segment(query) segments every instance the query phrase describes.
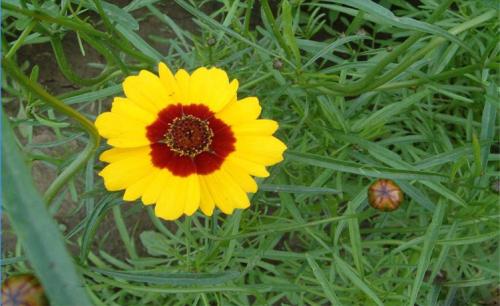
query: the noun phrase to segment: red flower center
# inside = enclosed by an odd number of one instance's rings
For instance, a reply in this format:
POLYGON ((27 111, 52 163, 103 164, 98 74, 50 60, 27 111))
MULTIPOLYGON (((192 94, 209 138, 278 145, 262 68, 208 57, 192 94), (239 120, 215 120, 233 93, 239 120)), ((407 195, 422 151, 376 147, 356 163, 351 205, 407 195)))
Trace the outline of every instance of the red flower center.
POLYGON ((236 140, 230 127, 219 119, 215 117, 213 112, 209 110, 207 106, 199 104, 186 105, 176 104, 167 107, 158 113, 157 120, 147 127, 147 136, 150 141, 152 164, 159 168, 168 168, 174 175, 185 177, 194 173, 201 174, 208 174, 218 170, 228 155, 234 151, 236 140))
POLYGON ((171 150, 182 156, 187 156, 194 157, 202 152, 209 151, 213 136, 213 132, 208 125, 208 122, 191 115, 184 115, 181 117, 175 118, 169 126, 170 126, 165 136, 165 142, 171 150))

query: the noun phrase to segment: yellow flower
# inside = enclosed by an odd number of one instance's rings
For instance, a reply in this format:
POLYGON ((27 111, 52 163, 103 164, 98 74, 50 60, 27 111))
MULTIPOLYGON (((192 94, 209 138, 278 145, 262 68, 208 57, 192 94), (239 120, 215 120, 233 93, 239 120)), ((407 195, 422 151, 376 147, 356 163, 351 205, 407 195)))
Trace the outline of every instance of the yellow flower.
POLYGON ((262 109, 256 96, 237 100, 238 80, 229 81, 226 71, 216 68, 199 68, 190 75, 181 68, 174 76, 164 63, 159 63, 159 76, 144 70, 136 76, 128 76, 122 84, 126 98, 116 97, 113 102, 111 111, 100 114, 95 123, 99 132, 113 148, 102 153, 100 160, 109 163, 100 173, 108 190, 113 191, 125 189, 124 200, 134 201, 140 198, 145 205, 156 204, 155 211, 157 216, 167 220, 175 220, 184 214, 191 215, 199 208, 207 215, 212 215, 215 205, 224 213, 230 214, 237 208, 247 208, 250 204, 247 193, 256 193, 257 185, 252 176, 265 177, 269 175, 265 167, 282 161, 286 146, 272 135, 279 127, 274 120, 257 119, 262 109))

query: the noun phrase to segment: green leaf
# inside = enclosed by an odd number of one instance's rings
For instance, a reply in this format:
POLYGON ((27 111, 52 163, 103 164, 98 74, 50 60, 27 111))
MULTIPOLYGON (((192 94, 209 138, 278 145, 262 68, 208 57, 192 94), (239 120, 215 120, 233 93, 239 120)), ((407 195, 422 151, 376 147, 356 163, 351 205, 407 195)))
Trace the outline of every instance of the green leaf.
POLYGON ((91 270, 101 274, 129 281, 157 284, 182 286, 199 285, 215 285, 225 283, 241 276, 241 273, 236 271, 232 271, 213 273, 187 273, 183 272, 177 273, 160 272, 156 270, 134 271, 122 271, 108 270, 96 268, 92 268, 91 270))
POLYGON ((35 188, 29 171, 17 146, 14 134, 5 115, 2 110, 2 134, 3 138, 2 159, 3 177, 2 181, 3 197, 3 205, 18 238, 24 247, 27 256, 37 275, 41 281, 52 305, 91 305, 83 285, 81 278, 77 273, 75 266, 64 244, 63 238, 56 223, 49 214, 44 203, 35 188))
POLYGON ((431 223, 429 226, 425 235, 424 244, 421 252, 419 261, 417 267, 417 269, 413 284, 411 288, 410 299, 409 305, 414 305, 416 301, 427 270, 429 265, 433 250, 437 240, 439 234, 439 230, 441 226, 446 209, 446 203, 438 203, 434 212, 431 223))
POLYGON ((367 118, 363 120, 358 121, 352 126, 351 130, 354 131, 362 131, 360 130, 368 131, 377 127, 384 124, 405 110, 405 109, 418 102, 423 98, 429 95, 429 92, 426 90, 422 90, 422 91, 413 95, 407 97, 403 100, 399 102, 391 104, 382 108, 375 112, 367 118))
POLYGON ((274 192, 296 193, 297 194, 338 194, 339 192, 338 190, 326 187, 311 187, 307 186, 287 185, 277 185, 263 184, 259 186, 259 190, 274 192))
POLYGON ((301 57, 293 29, 293 22, 292 11, 290 3, 286 0, 282 2, 282 15, 283 37, 286 43, 289 47, 295 59, 295 63, 298 68, 301 64, 301 57))
POLYGON ((374 166, 345 161, 310 153, 303 153, 291 151, 287 151, 286 156, 287 160, 301 163, 338 171, 373 177, 394 179, 415 180, 430 180, 434 181, 445 180, 447 177, 441 173, 417 171, 408 169, 398 169, 374 166))
POLYGON ((307 253, 305 255, 308 263, 311 268, 313 272, 313 273, 323 289, 323 291, 332 304, 333 305, 343 305, 338 298, 328 280, 324 274, 322 269, 321 269, 313 258, 312 256, 307 253))
POLYGON ((139 30, 139 24, 133 16, 123 9, 113 4, 106 2, 102 2, 103 8, 110 20, 114 21, 118 24, 131 30, 139 30))
POLYGON ((355 271, 355 270, 339 257, 336 255, 334 255, 335 259, 334 263, 340 274, 341 274, 347 278, 358 288, 362 291, 375 302, 375 304, 384 306, 384 304, 371 288, 360 278, 355 271))
MULTIPOLYGON (((483 109, 481 126, 480 141, 494 141, 495 134, 497 107, 495 103, 498 99, 497 86, 492 82, 488 88, 485 97, 485 104, 483 109)), ((486 167, 490 150, 491 143, 484 148, 482 148, 481 161, 483 167, 486 167)))
POLYGON ((90 102, 119 94, 123 92, 121 83, 120 85, 113 85, 102 89, 96 90, 72 96, 66 97, 60 97, 65 103, 69 105, 87 102, 90 102))
POLYGON ((304 64, 302 68, 303 69, 312 64, 318 59, 331 52, 335 49, 339 47, 352 41, 360 40, 369 39, 369 36, 363 35, 356 35, 352 36, 348 36, 337 40, 329 44, 324 47, 319 51, 304 64))
POLYGON ((477 54, 474 51, 456 36, 434 25, 407 17, 396 17, 391 11, 376 3, 369 0, 330 0, 328 1, 342 4, 357 8, 374 17, 377 23, 389 25, 404 29, 419 31, 440 36, 459 45, 477 58, 477 54))
POLYGON ((163 235, 159 233, 152 231, 145 231, 141 233, 140 238, 141 241, 144 246, 149 254, 153 256, 166 256, 169 252, 170 245, 168 239, 163 235))
POLYGON ((158 62, 162 60, 163 56, 155 49, 148 43, 141 38, 142 37, 129 28, 119 24, 115 27, 130 43, 145 55, 158 62))
POLYGON ((105 196, 102 200, 90 214, 85 223, 82 239, 80 253, 80 257, 83 262, 86 260, 92 241, 99 224, 107 211, 113 206, 119 204, 116 200, 116 194, 112 194, 105 196))

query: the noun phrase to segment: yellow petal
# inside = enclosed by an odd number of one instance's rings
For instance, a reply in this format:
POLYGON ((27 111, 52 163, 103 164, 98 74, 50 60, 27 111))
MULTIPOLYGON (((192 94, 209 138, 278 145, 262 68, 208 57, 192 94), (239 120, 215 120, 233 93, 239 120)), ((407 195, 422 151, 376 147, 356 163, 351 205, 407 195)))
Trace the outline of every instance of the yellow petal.
POLYGON ((113 191, 124 189, 150 173, 155 169, 149 158, 136 157, 119 160, 108 165, 98 174, 103 177, 106 189, 113 191))
POLYGON ((155 208, 155 213, 157 216, 166 220, 174 220, 179 218, 184 212, 194 213, 199 206, 200 199, 199 184, 197 175, 192 175, 188 177, 171 176, 168 182, 168 187, 164 190, 163 190, 155 208))
POLYGON ((266 165, 273 165, 283 160, 283 153, 286 149, 286 145, 276 138, 271 136, 239 136, 237 138, 235 156, 260 164, 266 165))
POLYGON ((208 71, 206 80, 205 81, 205 88, 203 92, 205 103, 207 103, 210 110, 216 113, 220 111, 225 106, 234 98, 236 98, 236 93, 238 89, 238 81, 234 80, 229 84, 229 79, 225 71, 221 69, 217 68, 210 68, 208 71))
POLYGON ((155 169, 144 177, 128 187, 127 187, 123 197, 123 200, 128 201, 134 201, 140 198, 141 196, 152 181, 156 176, 157 172, 161 170, 155 169))
POLYGON ((166 88, 160 80, 159 77, 148 71, 143 70, 136 76, 130 76, 125 79, 123 83, 123 88, 126 96, 136 104, 142 108, 154 114, 156 114, 172 102, 171 92, 168 92, 166 88))
POLYGON ((200 67, 195 70, 191 75, 190 80, 190 84, 188 96, 188 100, 192 103, 198 104, 202 103, 207 104, 206 101, 205 90, 207 83, 207 79, 208 69, 205 67, 200 67))
POLYGON ((223 212, 227 214, 232 214, 235 208, 246 208, 250 206, 250 203, 246 194, 233 180, 226 172, 220 170, 205 176, 199 176, 203 177, 208 189, 214 200, 217 207, 223 212))
POLYGON ((143 146, 145 147, 129 148, 114 148, 104 151, 100 156, 100 160, 104 162, 108 162, 109 163, 128 158, 150 158, 150 152, 151 150, 149 146, 143 146))
POLYGON ((164 169, 156 172, 150 183, 144 191, 142 195, 142 202, 146 205, 150 205, 156 203, 159 197, 163 190, 167 189, 169 179, 172 175, 168 170, 164 169))
POLYGON ((203 213, 208 216, 212 216, 214 208, 215 208, 215 203, 213 198, 208 189, 207 184, 204 179, 203 176, 199 176, 200 186, 200 208, 203 213))
POLYGON ((247 171, 246 171, 237 164, 234 163, 230 160, 225 160, 221 167, 221 171, 222 170, 231 176, 231 177, 245 192, 249 192, 254 193, 257 191, 258 187, 254 179, 249 175, 247 171))
POLYGON ((160 62, 159 65, 159 74, 160 80, 170 94, 173 94, 179 90, 179 88, 176 81, 174 76, 168 67, 164 63, 160 62))
POLYGON ((115 97, 113 101, 112 106, 111 112, 118 115, 133 119, 135 121, 143 123, 146 126, 152 124, 156 120, 157 116, 149 112, 138 106, 129 99, 120 97, 115 97))
POLYGON ((236 164, 243 169, 249 173, 250 175, 258 177, 268 177, 269 173, 266 169, 264 165, 248 160, 247 160, 243 157, 238 156, 234 153, 229 155, 226 159, 236 164))
POLYGON ((215 67, 208 69, 204 67, 200 67, 193 72, 190 79, 189 96, 188 100, 192 103, 202 103, 208 106, 211 111, 217 112, 223 108, 227 104, 234 99, 236 99, 238 84, 237 80, 233 80, 230 84, 227 74, 224 70, 215 67))
POLYGON ((201 197, 200 188, 200 184, 199 179, 197 173, 186 178, 187 182, 186 183, 187 185, 185 190, 186 196, 185 203, 186 201, 184 213, 189 216, 196 212, 200 205, 200 195, 201 197))
POLYGON ((224 107, 220 112, 216 114, 216 117, 224 121, 227 125, 233 126, 244 123, 253 121, 253 120, 257 119, 261 112, 261 108, 258 99, 255 97, 249 97, 231 103, 224 107))
POLYGON ((133 131, 135 132, 131 132, 115 137, 110 137, 107 141, 109 145, 116 147, 123 148, 129 148, 147 146, 151 143, 150 142, 147 138, 146 139, 145 132, 140 131, 140 132, 133 131))
POLYGON ((264 136, 268 136, 273 134, 278 128, 278 124, 276 121, 265 119, 256 120, 249 122, 236 125, 230 129, 237 135, 243 135, 264 136))
POLYGON ((144 136, 145 138, 146 125, 142 122, 135 120, 132 118, 116 114, 112 112, 105 112, 96 117, 95 125, 100 135, 106 138, 116 137, 125 134, 132 132, 144 132, 144 136))
POLYGON ((186 104, 190 104, 189 98, 190 82, 190 75, 184 69, 180 69, 176 72, 175 77, 175 79, 178 86, 178 90, 174 93, 173 97, 176 102, 177 103, 186 104))

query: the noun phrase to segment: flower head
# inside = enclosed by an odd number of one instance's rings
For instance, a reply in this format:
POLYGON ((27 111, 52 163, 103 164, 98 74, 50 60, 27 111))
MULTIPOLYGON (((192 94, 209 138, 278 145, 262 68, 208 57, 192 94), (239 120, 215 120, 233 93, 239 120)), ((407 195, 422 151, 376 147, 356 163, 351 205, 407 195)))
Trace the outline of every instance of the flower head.
POLYGON ((144 70, 137 75, 127 77, 123 83, 125 97, 115 97, 111 111, 100 114, 95 123, 99 132, 113 148, 102 153, 100 159, 109 164, 98 174, 104 178, 105 187, 110 191, 125 190, 124 201, 134 201, 140 198, 145 205, 155 204, 155 215, 168 220, 175 220, 184 214, 191 215, 199 208, 207 215, 211 215, 216 205, 225 214, 231 214, 235 208, 246 208, 250 205, 247 193, 257 192, 257 185, 252 176, 265 177, 269 175, 265 167, 280 162, 286 146, 272 135, 278 128, 277 122, 258 118, 262 109, 256 96, 237 100, 238 80, 229 81, 226 71, 216 68, 198 68, 191 75, 181 68, 174 76, 164 63, 159 63, 159 76, 144 70))

